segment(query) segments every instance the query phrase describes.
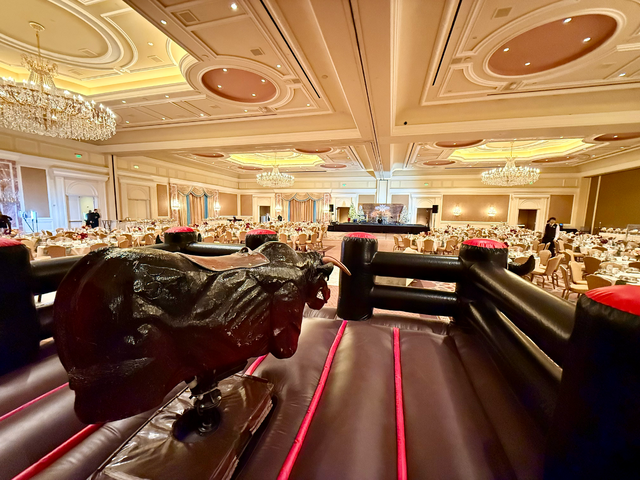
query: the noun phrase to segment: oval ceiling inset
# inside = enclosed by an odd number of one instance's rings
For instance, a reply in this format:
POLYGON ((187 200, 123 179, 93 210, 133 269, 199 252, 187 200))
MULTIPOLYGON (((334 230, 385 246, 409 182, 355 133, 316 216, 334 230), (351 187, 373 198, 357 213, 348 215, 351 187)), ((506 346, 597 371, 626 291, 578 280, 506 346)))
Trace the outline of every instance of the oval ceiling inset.
POLYGON ((335 169, 346 168, 347 165, 343 164, 323 164, 319 167, 330 169, 335 169))
POLYGON ((443 148, 465 148, 473 146, 478 144, 484 141, 481 139, 479 140, 474 140, 452 141, 440 141, 435 143, 436 146, 443 148))
POLYGON ((330 152, 332 149, 329 147, 320 147, 322 148, 310 149, 300 148, 296 148, 295 151, 306 154, 322 154, 330 152))
POLYGON ((574 159, 574 157, 572 156, 565 156, 563 157, 555 157, 539 159, 533 160, 532 163, 539 164, 551 163, 566 162, 574 159))
POLYGON ((213 153, 209 154, 199 153, 195 153, 194 155, 199 157, 210 158, 221 158, 225 156, 224 154, 220 153, 213 153))
POLYGON ((564 18, 536 27, 521 34, 501 45, 489 59, 488 66, 491 71, 497 74, 505 76, 519 76, 537 73, 552 69, 569 63, 593 51, 612 37, 616 30, 617 24, 616 20, 608 15, 596 14, 589 14, 564 18))
POLYGON ((236 68, 218 68, 207 71, 202 78, 202 84, 210 91, 216 95, 232 101, 247 103, 260 103, 268 101, 272 99, 276 96, 277 92, 276 86, 269 80, 258 74, 236 68))
POLYGON ((451 160, 429 160, 431 161, 427 161, 423 162, 423 165, 428 166, 441 166, 448 165, 456 163, 455 162, 451 160))
POLYGON ((239 166, 238 169, 249 171, 261 171, 262 169, 263 168, 251 166, 239 166))
POLYGON ((640 132, 631 132, 629 133, 621 133, 615 134, 613 133, 600 135, 594 138, 595 141, 609 142, 614 141, 620 141, 633 139, 640 138, 640 132))

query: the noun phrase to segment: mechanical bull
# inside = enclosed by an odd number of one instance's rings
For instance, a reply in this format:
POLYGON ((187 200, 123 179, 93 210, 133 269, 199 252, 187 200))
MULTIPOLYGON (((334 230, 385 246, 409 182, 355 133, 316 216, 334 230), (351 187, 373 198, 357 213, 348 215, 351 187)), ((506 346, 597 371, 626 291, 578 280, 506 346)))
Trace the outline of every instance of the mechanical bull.
POLYGON ((69 375, 70 388, 76 391, 75 409, 79 418, 88 423, 116 420, 148 410, 160 404, 164 396, 181 381, 191 382, 192 392, 198 395, 196 379, 209 378, 207 384, 214 387, 219 379, 241 370, 247 359, 269 353, 278 358, 288 358, 296 352, 305 302, 312 309, 320 309, 329 298, 328 278, 335 264, 344 269, 341 263, 315 252, 298 253, 283 243, 269 242, 254 250, 221 257, 199 257, 144 248, 122 249, 102 249, 86 255, 70 271, 58 289, 55 304, 55 338, 61 360, 69 375))

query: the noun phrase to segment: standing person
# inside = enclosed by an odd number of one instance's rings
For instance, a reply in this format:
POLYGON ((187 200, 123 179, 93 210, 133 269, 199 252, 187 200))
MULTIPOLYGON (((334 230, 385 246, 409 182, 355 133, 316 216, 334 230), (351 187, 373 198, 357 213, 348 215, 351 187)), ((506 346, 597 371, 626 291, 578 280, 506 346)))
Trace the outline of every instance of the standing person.
POLYGON ((85 215, 84 217, 85 221, 85 226, 90 227, 93 215, 93 213, 90 209, 85 215))
POLYGON ((555 256, 555 246, 554 242, 559 236, 560 232, 560 228, 556 221, 556 217, 550 217, 545 227, 544 234, 541 241, 544 244, 549 243, 549 249, 551 253, 552 257, 555 256))
POLYGON ((99 226, 99 220, 101 217, 99 213, 98 209, 94 209, 90 223, 91 228, 98 228, 99 226))
POLYGON ((0 229, 4 229, 4 231, 0 233, 11 234, 12 227, 11 223, 12 221, 12 217, 8 217, 10 216, 3 214, 0 210, 0 229))

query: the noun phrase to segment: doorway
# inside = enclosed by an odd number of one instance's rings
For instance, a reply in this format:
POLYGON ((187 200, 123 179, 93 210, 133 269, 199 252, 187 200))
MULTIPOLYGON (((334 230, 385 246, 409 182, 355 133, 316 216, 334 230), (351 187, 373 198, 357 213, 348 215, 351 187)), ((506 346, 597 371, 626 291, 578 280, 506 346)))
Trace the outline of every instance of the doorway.
POLYGON ((417 212, 416 223, 419 224, 429 226, 430 221, 432 213, 432 208, 417 208, 417 212))
POLYGON ((349 217, 349 213, 350 207, 338 207, 337 210, 337 220, 339 223, 343 223, 348 221, 349 217))
POLYGON ((135 219, 147 219, 150 217, 149 212, 149 200, 133 199, 128 199, 128 217, 135 219))
POLYGON ((518 213, 518 217, 517 224, 526 228, 530 230, 535 230, 537 215, 538 210, 534 209, 520 209, 518 213))
POLYGON ((97 198, 92 196, 85 196, 67 195, 67 211, 69 226, 71 228, 77 228, 85 224, 85 214, 94 209, 97 208, 97 198))
POLYGON ((268 221, 267 216, 271 217, 270 216, 270 206, 266 205, 268 206, 261 205, 260 207, 259 205, 259 215, 262 222, 267 221, 268 221))

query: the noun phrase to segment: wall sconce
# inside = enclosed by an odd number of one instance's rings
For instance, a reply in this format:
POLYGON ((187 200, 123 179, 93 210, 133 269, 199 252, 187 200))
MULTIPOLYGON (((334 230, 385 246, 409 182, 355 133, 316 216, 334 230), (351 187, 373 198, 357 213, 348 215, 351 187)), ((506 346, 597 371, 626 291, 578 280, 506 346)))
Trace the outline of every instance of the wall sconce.
POLYGON ((179 210, 180 208, 180 204, 178 200, 179 199, 173 199, 171 202, 171 206, 172 210, 179 210))
POLYGON ((214 208, 215 211, 219 211, 221 208, 219 203, 215 201, 214 208))
POLYGON ((275 209, 277 213, 281 212, 282 210, 282 206, 280 205, 276 205, 275 209))
POLYGON ((490 218, 491 217, 495 216, 497 213, 496 209, 492 206, 488 209, 487 214, 490 218))
POLYGON ((456 216, 460 216, 462 212, 461 208, 459 206, 455 206, 453 210, 453 215, 456 216))

